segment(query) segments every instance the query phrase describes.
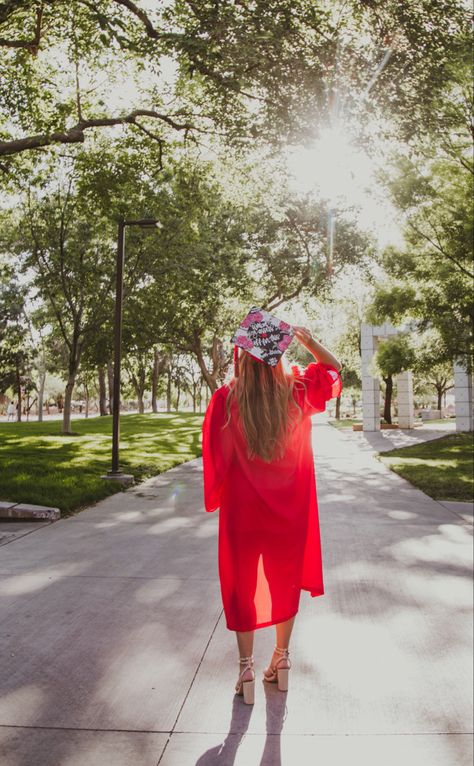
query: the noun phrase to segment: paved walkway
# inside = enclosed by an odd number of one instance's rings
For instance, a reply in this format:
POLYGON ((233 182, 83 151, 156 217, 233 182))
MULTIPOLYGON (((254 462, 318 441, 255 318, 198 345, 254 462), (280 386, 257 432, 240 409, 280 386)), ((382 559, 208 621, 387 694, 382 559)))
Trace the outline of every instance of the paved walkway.
POLYGON ((436 424, 426 423, 421 425, 417 425, 414 429, 385 429, 373 432, 361 431, 352 431, 352 429, 345 428, 341 430, 341 434, 348 440, 354 443, 356 449, 365 451, 382 452, 398 448, 410 446, 424 442, 434 440, 452 434, 456 433, 455 424, 451 421, 447 421, 446 424, 436 424))
POLYGON ((201 494, 201 463, 198 459, 106 500, 72 518, 34 526, 0 546, 0 763, 4 766, 304 766, 362 763, 367 766, 470 766, 472 761, 471 636, 471 526, 461 514, 427 497, 373 458, 373 445, 356 433, 345 434, 324 423, 324 414, 313 419, 326 595, 313 599, 303 591, 292 640, 293 667, 288 695, 259 681, 275 641, 272 627, 257 631, 255 651, 257 674, 256 705, 247 707, 232 693, 237 673, 234 635, 226 629, 221 606, 216 556, 218 515, 204 513, 201 494))

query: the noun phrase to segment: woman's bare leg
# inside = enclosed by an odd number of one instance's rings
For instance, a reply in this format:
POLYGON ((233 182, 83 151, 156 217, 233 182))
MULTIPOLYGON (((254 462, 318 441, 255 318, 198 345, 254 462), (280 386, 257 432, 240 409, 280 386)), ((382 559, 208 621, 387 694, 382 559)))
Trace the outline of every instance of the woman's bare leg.
MULTIPOLYGON (((239 653, 239 657, 248 657, 253 654, 254 636, 254 631, 240 632, 236 630, 236 636, 239 653)), ((254 677, 253 672, 248 668, 243 675, 243 680, 250 680, 254 677)), ((240 671, 244 668, 243 662, 240 666, 240 671)))
MULTIPOLYGON (((290 639, 296 615, 284 622, 278 623, 275 625, 276 630, 276 645, 280 648, 289 648, 290 639)), ((265 672, 266 675, 272 675, 271 667, 274 667, 276 662, 280 659, 279 667, 284 668, 289 666, 288 660, 278 653, 274 652, 271 661, 269 668, 265 672)))
POLYGON ((238 646, 239 652, 241 657, 251 656, 253 652, 254 638, 254 631, 240 632, 236 630, 236 635, 238 646))
POLYGON ((276 645, 280 648, 288 648, 289 646, 292 631, 296 615, 286 621, 281 623, 276 623, 276 645))

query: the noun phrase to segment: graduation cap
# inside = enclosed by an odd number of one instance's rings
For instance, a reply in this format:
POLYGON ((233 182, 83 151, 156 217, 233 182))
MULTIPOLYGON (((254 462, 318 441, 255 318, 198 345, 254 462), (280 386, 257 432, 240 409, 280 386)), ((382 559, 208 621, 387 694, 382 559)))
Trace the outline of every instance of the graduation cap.
POLYGON ((243 320, 230 341, 235 344, 234 359, 235 375, 238 376, 238 347, 242 348, 254 358, 271 366, 276 366, 281 357, 292 341, 294 334, 292 326, 266 311, 257 307, 252 307, 247 315, 243 320))

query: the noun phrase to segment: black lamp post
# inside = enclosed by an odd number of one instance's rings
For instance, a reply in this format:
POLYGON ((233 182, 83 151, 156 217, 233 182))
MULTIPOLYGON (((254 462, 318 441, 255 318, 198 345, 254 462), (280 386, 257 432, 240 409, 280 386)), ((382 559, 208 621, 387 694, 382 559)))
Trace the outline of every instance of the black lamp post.
POLYGON ((113 399, 112 406, 113 423, 112 440, 112 469, 101 478, 118 481, 124 483, 132 483, 134 477, 121 471, 119 465, 120 413, 120 384, 121 362, 122 321, 123 307, 123 283, 125 236, 125 227, 138 225, 142 228, 160 228, 158 221, 152 218, 146 218, 135 220, 126 220, 122 218, 118 222, 117 257, 116 264, 116 285, 115 308, 114 343, 113 399))

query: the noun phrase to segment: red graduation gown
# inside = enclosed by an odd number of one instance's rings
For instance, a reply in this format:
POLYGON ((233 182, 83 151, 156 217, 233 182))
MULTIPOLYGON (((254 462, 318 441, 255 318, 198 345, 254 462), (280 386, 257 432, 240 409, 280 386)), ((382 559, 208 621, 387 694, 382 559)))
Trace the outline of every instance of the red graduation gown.
POLYGON ((234 631, 248 631, 285 621, 297 613, 301 590, 307 590, 313 598, 324 594, 317 499, 311 436, 311 415, 325 410, 326 401, 341 394, 342 383, 339 373, 329 364, 317 362, 308 365, 302 373, 293 367, 293 375, 305 382, 306 390, 296 384, 294 394, 303 410, 303 419, 288 443, 283 457, 268 464, 259 458, 247 459, 245 438, 237 426, 236 402, 229 425, 222 428, 227 419, 225 403, 230 388, 225 384, 213 394, 204 418, 202 434, 203 469, 205 510, 209 512, 219 509, 218 564, 221 592, 227 628, 234 631))

